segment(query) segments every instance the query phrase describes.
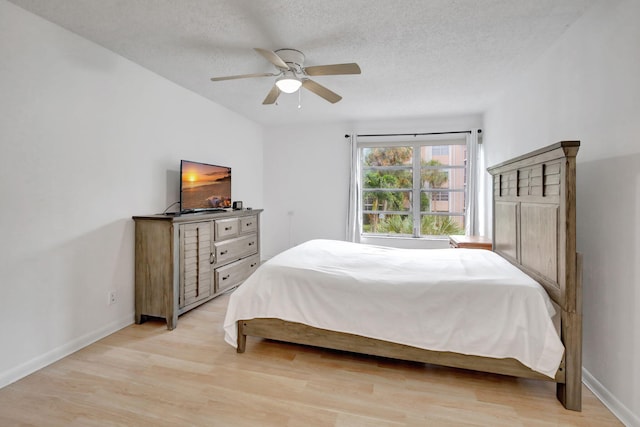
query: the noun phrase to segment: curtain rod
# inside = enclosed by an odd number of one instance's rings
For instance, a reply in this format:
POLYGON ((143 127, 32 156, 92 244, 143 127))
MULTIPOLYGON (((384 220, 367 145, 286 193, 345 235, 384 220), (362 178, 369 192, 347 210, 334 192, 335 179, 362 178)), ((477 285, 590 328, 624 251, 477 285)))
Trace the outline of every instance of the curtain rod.
MULTIPOLYGON (((412 136, 416 137, 417 136, 431 135, 454 134, 469 134, 473 131, 459 131, 441 132, 419 133, 415 133, 393 134, 357 134, 356 137, 375 137, 396 136, 412 136)), ((346 139, 352 136, 348 134, 345 134, 346 139)), ((479 128, 478 133, 480 133, 483 131, 479 128)))

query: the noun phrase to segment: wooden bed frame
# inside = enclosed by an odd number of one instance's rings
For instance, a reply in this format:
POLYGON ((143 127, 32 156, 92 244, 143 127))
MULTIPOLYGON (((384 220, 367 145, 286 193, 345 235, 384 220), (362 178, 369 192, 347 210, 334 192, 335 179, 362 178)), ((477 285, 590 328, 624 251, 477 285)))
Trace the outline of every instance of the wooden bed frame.
POLYGON ((294 343, 379 356, 528 378, 551 380, 557 383, 557 397, 566 409, 581 411, 581 344, 582 340, 581 257, 576 251, 576 219, 575 196, 576 174, 575 159, 580 145, 579 141, 563 141, 496 165, 488 169, 493 178, 493 250, 539 282, 561 310, 561 338, 565 347, 565 353, 554 380, 534 371, 514 359, 499 359, 427 350, 350 334, 315 328, 307 325, 270 318, 261 318, 238 321, 238 353, 245 352, 247 335, 294 343))

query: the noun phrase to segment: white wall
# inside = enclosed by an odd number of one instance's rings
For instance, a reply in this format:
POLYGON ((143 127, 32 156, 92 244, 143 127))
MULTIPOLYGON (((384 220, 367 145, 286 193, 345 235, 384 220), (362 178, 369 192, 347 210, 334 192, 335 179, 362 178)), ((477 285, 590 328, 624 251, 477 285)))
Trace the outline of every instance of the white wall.
MULTIPOLYGON (((454 117, 438 117, 368 122, 294 125, 266 128, 264 136, 264 192, 265 210, 263 218, 263 257, 269 258, 290 247, 313 238, 322 238, 344 240, 346 235, 346 224, 349 190, 350 156, 349 142, 344 135, 355 133, 368 133, 444 132, 482 127, 482 115, 470 115, 454 117)), ((448 242, 429 242, 422 240, 422 246, 446 247, 448 242)), ((380 239, 368 241, 377 244, 393 244, 399 242, 380 239)), ((403 247, 415 247, 414 242, 406 241, 403 247)))
POLYGON ((140 67, 119 56, 8 3, 0 0, 0 204, 0 236, 0 348, 0 387, 133 321, 133 254, 134 248, 132 215, 160 212, 177 199, 179 160, 183 158, 232 166, 233 170, 233 197, 256 207, 262 206, 262 131, 261 127, 140 67), (117 291, 117 304, 107 306, 107 291, 117 291))
POLYGON ((501 98, 485 115, 485 147, 488 166, 559 140, 574 139, 582 140, 577 160, 577 212, 578 250, 584 253, 584 359, 585 381, 627 425, 640 426, 640 94, 640 27, 637 21, 640 16, 640 3, 636 0, 606 1, 592 9, 512 87, 501 98))
POLYGON ((265 211, 263 217, 263 258, 269 258, 288 248, 313 238, 344 239, 348 201, 349 169, 349 145, 344 135, 349 132, 349 126, 345 124, 327 124, 325 125, 296 125, 266 128, 264 136, 264 205, 265 211))

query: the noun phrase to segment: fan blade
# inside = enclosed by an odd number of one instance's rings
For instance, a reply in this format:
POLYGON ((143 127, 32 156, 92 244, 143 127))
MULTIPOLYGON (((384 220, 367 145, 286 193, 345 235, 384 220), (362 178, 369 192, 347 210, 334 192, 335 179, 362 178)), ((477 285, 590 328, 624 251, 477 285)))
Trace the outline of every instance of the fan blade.
POLYGON ((291 68, 274 52, 269 50, 258 48, 254 48, 254 50, 261 54, 267 60, 280 69, 288 70, 291 68))
POLYGON ((313 66, 304 68, 305 73, 310 76, 338 75, 353 74, 361 74, 361 70, 357 63, 346 63, 344 64, 337 64, 329 65, 313 66))
POLYGON ((263 102, 263 106, 264 105, 274 104, 276 101, 281 92, 278 87, 274 85, 266 97, 263 102))
POLYGON ((220 81, 238 79, 248 78, 261 77, 276 76, 279 74, 269 73, 256 73, 254 74, 236 75, 232 76, 218 77, 211 78, 211 81, 220 81))
POLYGON ((308 79, 304 79, 302 85, 303 87, 321 97, 331 103, 335 103, 341 100, 342 97, 325 87, 312 80, 308 79))

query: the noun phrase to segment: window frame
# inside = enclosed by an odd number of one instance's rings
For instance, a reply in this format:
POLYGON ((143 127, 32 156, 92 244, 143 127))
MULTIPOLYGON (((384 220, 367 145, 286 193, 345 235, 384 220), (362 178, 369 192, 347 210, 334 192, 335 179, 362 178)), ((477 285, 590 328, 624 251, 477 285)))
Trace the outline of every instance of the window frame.
POLYGON ((423 138, 417 141, 397 140, 359 141, 357 149, 358 151, 360 182, 364 183, 367 171, 374 170, 412 170, 412 188, 375 188, 374 191, 389 191, 398 192, 411 191, 412 202, 410 211, 372 211, 365 209, 365 193, 371 189, 360 186, 357 197, 360 198, 359 213, 361 224, 360 235, 364 238, 374 238, 378 237, 391 238, 407 238, 442 239, 443 235, 421 235, 421 222, 423 215, 442 216, 462 216, 465 225, 469 221, 467 208, 468 200, 469 176, 468 141, 466 135, 462 137, 458 134, 447 134, 435 137, 423 138), (454 165, 448 164, 440 166, 428 166, 436 170, 446 170, 448 175, 448 182, 451 175, 450 171, 457 169, 464 169, 464 175, 462 188, 432 189, 423 189, 421 176, 423 167, 421 163, 422 157, 422 147, 445 146, 464 146, 465 153, 462 165, 454 165), (377 233, 365 232, 363 229, 365 213, 375 213, 385 215, 409 215, 412 219, 412 234, 390 233, 377 233), (365 157, 365 149, 374 148, 394 148, 397 147, 412 147, 412 161, 411 166, 368 166, 364 165, 365 157), (463 192, 463 212, 434 212, 430 203, 430 211, 421 211, 421 196, 423 192, 441 192, 446 191, 449 199, 452 192, 463 192))

